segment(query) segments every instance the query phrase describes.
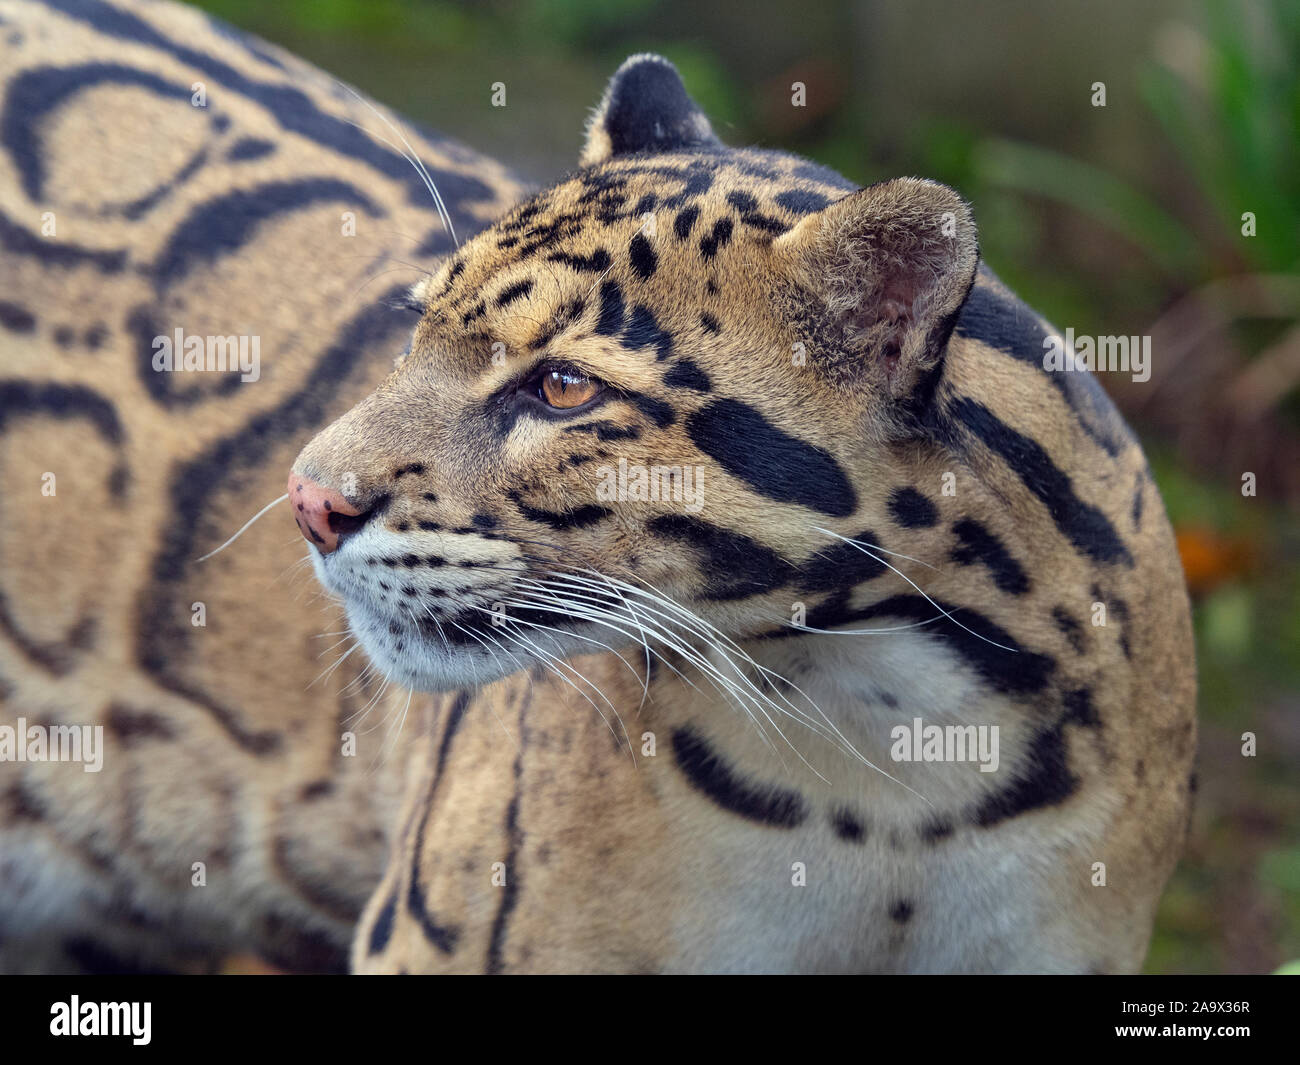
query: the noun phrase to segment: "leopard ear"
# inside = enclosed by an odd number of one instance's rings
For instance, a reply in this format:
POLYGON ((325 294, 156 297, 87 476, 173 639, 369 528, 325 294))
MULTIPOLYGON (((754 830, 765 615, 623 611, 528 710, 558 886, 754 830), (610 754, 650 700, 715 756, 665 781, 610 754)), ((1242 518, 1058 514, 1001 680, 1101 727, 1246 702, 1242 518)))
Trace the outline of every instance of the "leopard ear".
POLYGON ((720 145, 706 117, 688 94, 676 69, 669 61, 655 54, 644 53, 629 57, 616 71, 587 127, 586 142, 580 158, 581 165, 588 166, 619 156, 643 152, 660 152, 686 148, 720 145))
POLYGON ((773 243, 774 252, 785 259, 786 270, 822 304, 853 363, 884 384, 890 397, 923 400, 938 379, 948 338, 975 279, 979 256, 976 228, 968 205, 949 187, 918 178, 899 178, 861 189, 809 216, 773 243))

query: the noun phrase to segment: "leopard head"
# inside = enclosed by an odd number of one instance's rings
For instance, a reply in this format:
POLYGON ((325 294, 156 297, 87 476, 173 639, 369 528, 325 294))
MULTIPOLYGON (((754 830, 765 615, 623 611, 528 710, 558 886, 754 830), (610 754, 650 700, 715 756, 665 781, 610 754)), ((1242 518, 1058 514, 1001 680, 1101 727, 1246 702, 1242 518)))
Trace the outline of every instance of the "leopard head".
POLYGON ((881 570, 884 561, 844 540, 865 537, 888 506, 888 455, 917 432, 943 371, 945 347, 978 265, 976 234, 969 208, 950 188, 908 177, 858 189, 833 172, 786 153, 724 147, 667 60, 641 54, 619 68, 590 123, 580 168, 469 241, 411 292, 422 314, 408 349, 381 387, 308 443, 294 464, 288 487, 295 516, 312 545, 317 577, 346 604, 350 624, 375 662, 391 677, 416 689, 439 690, 487 680, 561 658, 648 639, 675 646, 707 633, 737 640, 790 626, 790 602, 826 603, 881 570))

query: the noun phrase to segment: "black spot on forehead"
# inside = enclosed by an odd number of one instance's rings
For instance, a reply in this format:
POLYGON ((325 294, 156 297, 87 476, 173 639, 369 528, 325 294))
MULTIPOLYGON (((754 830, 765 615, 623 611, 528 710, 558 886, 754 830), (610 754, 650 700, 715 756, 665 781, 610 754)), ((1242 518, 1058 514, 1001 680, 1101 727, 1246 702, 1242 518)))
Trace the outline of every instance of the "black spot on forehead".
POLYGON ((797 214, 805 214, 814 213, 823 209, 829 205, 831 201, 829 197, 810 190, 800 189, 792 189, 781 193, 774 197, 775 202, 785 209, 797 214))
POLYGON ((731 238, 734 226, 732 219, 728 217, 718 220, 714 225, 710 234, 702 238, 699 243, 700 251, 705 260, 712 259, 717 253, 719 249, 727 244, 731 238))
POLYGON ((445 280, 444 285, 439 294, 440 298, 445 296, 450 292, 456 281, 465 270, 466 266, 465 261, 457 261, 451 267, 445 280))
POLYGON ((495 300, 496 307, 503 308, 515 301, 525 297, 532 291, 534 283, 532 279, 523 279, 503 289, 497 296, 495 300))
POLYGON ((554 252, 547 257, 549 261, 561 263, 581 272, 603 272, 609 268, 612 261, 608 252, 601 247, 586 256, 568 252, 554 252))
POLYGON ((647 238, 641 233, 637 233, 630 242, 629 252, 632 265, 639 277, 646 280, 653 275, 657 268, 657 256, 647 238))
POLYGON ((626 185, 632 172, 631 168, 616 169, 608 168, 594 168, 582 172, 576 176, 576 180, 585 188, 578 200, 579 203, 590 203, 602 193, 619 189, 626 185))
POLYGON ((688 359, 681 359, 665 375, 663 380, 666 386, 676 388, 687 388, 702 392, 709 392, 712 387, 711 381, 707 374, 694 362, 688 359))
POLYGON ((741 222, 748 226, 775 235, 779 235, 788 231, 791 227, 782 220, 757 212, 747 212, 741 216, 741 222))
POLYGON ((627 393, 626 398, 631 402, 643 413, 652 420, 657 427, 664 428, 674 423, 676 419, 676 415, 672 407, 664 401, 638 393, 627 393))
POLYGON ((714 181, 714 168, 709 164, 696 160, 684 169, 677 169, 667 176, 682 183, 680 190, 662 199, 662 207, 670 209, 679 208, 689 200, 707 193, 712 188, 714 181))
POLYGON ((636 305, 621 336, 624 345, 634 350, 645 347, 654 347, 657 361, 661 361, 671 356, 673 352, 672 338, 669 333, 662 329, 652 311, 644 305, 636 305))
POLYGON ((529 344, 530 349, 535 350, 544 346, 564 329, 580 318, 585 308, 585 300, 580 296, 568 302, 546 322, 537 335, 529 344))
POLYGON ((674 232, 679 239, 684 240, 688 238, 693 227, 700 214, 699 206, 691 205, 681 210, 677 215, 674 221, 674 232))
POLYGON ((512 234, 498 244, 500 248, 518 247, 513 258, 517 261, 525 259, 540 251, 554 251, 559 243, 574 236, 588 227, 590 220, 590 211, 569 211, 556 213, 548 217, 540 218, 517 233, 512 234))
POLYGON ((600 292, 601 296, 600 314, 595 332, 599 335, 613 336, 618 334, 623 328, 625 311, 621 286, 616 281, 608 280, 602 284, 600 292))
POLYGON ((749 193, 741 191, 733 191, 727 195, 728 203, 740 213, 740 221, 744 225, 774 234, 786 232, 790 228, 788 224, 771 216, 762 213, 758 210, 759 202, 756 197, 749 193))
POLYGON ((498 228, 502 231, 507 233, 520 231, 526 227, 530 221, 540 213, 543 207, 542 201, 539 199, 522 206, 511 216, 502 221, 498 228))
POLYGON ((643 159, 635 161, 617 161, 604 168, 599 168, 579 176, 584 185, 594 188, 625 188, 632 178, 651 179, 661 191, 660 205, 667 209, 677 209, 690 199, 707 193, 713 185, 715 172, 721 168, 722 153, 692 153, 685 166, 662 162, 649 162, 643 159), (674 183, 681 186, 669 194, 667 188, 674 183))
POLYGON ((837 461, 824 449, 792 436, 774 426, 753 407, 732 399, 723 398, 688 416, 687 427, 692 439, 699 448, 717 461, 725 470, 768 498, 797 504, 834 516, 847 516, 857 508, 856 491, 837 461))

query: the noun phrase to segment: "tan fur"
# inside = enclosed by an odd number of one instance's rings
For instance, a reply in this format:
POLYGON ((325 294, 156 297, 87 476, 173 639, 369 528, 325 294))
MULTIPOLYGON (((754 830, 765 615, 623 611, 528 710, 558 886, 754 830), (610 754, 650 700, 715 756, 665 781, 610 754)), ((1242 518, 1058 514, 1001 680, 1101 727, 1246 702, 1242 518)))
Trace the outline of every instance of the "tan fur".
MULTIPOLYGON (((348 354, 346 372, 312 383, 348 324, 416 270, 386 274, 442 224, 426 195, 414 200, 406 183, 281 127, 266 108, 160 48, 122 40, 36 3, 2 2, 3 91, 32 69, 111 61, 185 87, 205 82, 208 110, 137 87, 105 83, 70 96, 38 126, 47 181, 40 200, 30 199, 7 152, 0 152, 0 210, 8 224, 33 242, 126 256, 121 271, 0 246, 0 299, 33 315, 31 329, 0 326, 3 382, 81 388, 100 397, 120 428, 121 446, 109 443, 89 415, 5 409, 0 454, 5 519, 0 534, 0 720, 104 725, 105 766, 95 775, 74 764, 0 762, 0 965, 11 970, 49 971, 102 965, 199 968, 226 951, 253 949, 293 969, 339 968, 358 913, 380 874, 395 820, 407 747, 383 742, 408 696, 392 687, 357 729, 357 754, 344 758, 342 732, 379 689, 357 650, 329 679, 315 680, 342 654, 340 614, 301 569, 305 548, 278 507, 220 556, 194 564, 284 490, 284 472, 311 429, 345 410, 388 372, 409 331, 411 315, 377 308, 382 331, 348 354), (146 273, 190 214, 235 189, 316 176, 352 182, 386 215, 377 218, 356 202, 325 200, 271 217, 235 255, 199 262, 176 291, 146 273), (261 335, 262 379, 195 403, 169 408, 150 398, 139 370, 153 352, 130 328, 130 313, 155 307, 162 331, 261 335), (157 580, 169 547, 178 476, 224 441, 234 449, 217 462, 173 580, 157 580), (174 178, 192 153, 207 149, 205 164, 135 220, 116 209, 174 178), (226 156, 244 138, 271 141, 273 152, 241 163, 226 156), (278 426, 264 447, 240 452, 258 418, 278 426), (152 649, 174 667, 161 677, 141 661, 152 649), (357 236, 340 237, 344 210, 357 214, 357 236), (279 409, 298 392, 302 424, 279 409), (206 604, 206 628, 190 625, 194 602, 206 604), (192 887, 194 862, 206 863, 207 887, 192 887), (40 494, 46 471, 57 476, 54 498, 40 494), (55 212, 56 236, 41 236, 46 211, 55 212), (225 133, 211 130, 213 114, 230 119, 225 133), (105 336, 93 349, 85 337, 99 325, 105 336), (118 468, 124 470, 124 492, 111 491, 118 468)), ((318 71, 267 45, 280 70, 214 29, 198 11, 164 4, 118 5, 175 43, 214 58, 256 82, 298 89, 325 112, 395 140, 378 116, 318 71)), ((483 181, 489 199, 460 205, 461 214, 487 221, 518 196, 522 188, 493 161, 407 133, 427 163, 483 181)), ((173 389, 209 388, 211 374, 177 375, 173 389)))
MULTIPOLYGON (((711 464, 707 517, 804 562, 828 545, 813 524, 851 535, 878 528, 900 573, 861 586, 852 601, 860 607, 920 585, 938 601, 971 606, 1055 667, 1050 693, 1028 701, 995 692, 923 636, 900 632, 792 645, 744 642, 754 659, 799 683, 857 749, 933 805, 789 721, 763 731, 671 653, 694 686, 660 669, 644 699, 635 675, 615 659, 582 659, 570 677, 612 721, 619 744, 561 679, 503 680, 478 692, 457 717, 443 700, 426 758, 444 766, 415 784, 404 840, 366 914, 353 956, 357 969, 532 971, 644 968, 655 970, 1133 971, 1141 962, 1158 893, 1182 843, 1194 739, 1190 628, 1177 558, 1139 449, 1111 413, 1124 446, 1107 458, 1042 372, 959 335, 948 344, 942 395, 986 404, 1066 471, 1078 496, 1111 518, 1136 564, 1096 565, 1067 540, 1018 476, 976 444, 956 455, 923 434, 900 437, 894 382, 923 372, 918 329, 956 305, 949 276, 972 275, 972 231, 928 261, 935 280, 901 314, 904 344, 895 371, 880 370, 873 347, 885 335, 835 324, 871 298, 846 299, 842 282, 810 313, 806 293, 848 240, 844 234, 916 225, 950 209, 969 227, 969 215, 949 192, 917 182, 886 186, 842 223, 805 221, 780 238, 742 231, 706 265, 692 240, 671 236, 672 213, 658 216, 657 271, 641 279, 622 253, 645 223, 637 214, 585 225, 546 248, 575 258, 613 249, 610 272, 627 299, 651 306, 679 356, 694 359, 713 379, 711 396, 741 396, 787 433, 820 442, 850 471, 861 502, 850 519, 833 520, 765 499, 711 464), (970 821, 992 781, 948 765, 891 763, 888 727, 917 713, 930 722, 996 722, 1006 743, 999 781, 1035 770, 1034 732, 1060 712, 1054 701, 1087 690, 1098 724, 1059 718, 1073 793, 985 827, 970 821), (797 790, 811 814, 795 833, 754 824, 701 798, 664 749, 679 727, 700 730, 738 778, 797 790), (981 568, 953 565, 953 522, 973 518, 999 537, 1030 575, 1032 590, 1016 597, 1000 591, 981 568), (888 493, 902 484, 925 488, 940 512, 935 527, 889 534, 888 493), (826 824, 845 805, 869 822, 865 844, 846 845, 826 824), (575 716, 588 738, 583 757, 598 760, 597 784, 573 779, 575 716), (787 353, 799 337, 846 343, 796 367, 787 353), (599 916, 577 929, 557 924, 598 904, 626 915, 612 930, 599 916), (1093 627, 1097 599, 1124 602, 1125 618, 1093 627), (1078 651, 1052 618, 1059 608, 1081 621, 1078 651), (874 685, 888 687, 902 706, 890 708, 860 694, 874 685), (697 326, 702 310, 723 324, 717 337, 697 326), (1131 516, 1135 478, 1144 496, 1141 522, 1131 516), (797 862, 807 865, 809 888, 790 885, 797 862), (955 497, 939 492, 947 472, 956 475, 955 497), (904 902, 912 913, 905 926, 890 915, 904 902)), ((517 424, 497 443, 475 413, 528 367, 553 354, 622 388, 664 397, 655 360, 597 332, 593 276, 505 248, 522 217, 543 231, 580 208, 587 188, 580 173, 476 239, 421 290, 429 304, 411 354, 377 393, 309 445, 295 467, 332 484, 344 468, 359 477, 359 495, 396 492, 381 522, 390 531, 426 519, 463 526, 474 511, 499 517, 498 535, 528 553, 608 573, 630 572, 735 637, 790 615, 790 588, 731 604, 707 601, 698 554, 651 531, 648 520, 672 507, 620 504, 610 520, 576 530, 541 530, 507 500, 522 485, 527 504, 564 514, 593 501, 596 464, 700 462, 681 421, 709 397, 669 392, 679 422, 658 431, 618 400, 589 416, 643 427, 640 439, 586 447, 540 423, 517 424), (587 296, 583 314, 541 348, 556 309, 587 296), (491 296, 528 279, 529 298, 494 313, 491 296), (391 468, 418 460, 427 472, 395 485, 391 468), (488 307, 465 329, 461 314, 482 299, 488 307), (513 356, 494 366, 488 353, 497 339, 513 356), (577 467, 564 460, 576 452, 598 457, 577 467)), ((800 185, 791 161, 739 154, 719 161, 692 238, 729 213, 727 193, 743 189, 774 215, 773 194, 800 185), (746 170, 756 164, 775 169, 769 185, 746 170)), ((627 205, 677 189, 662 173, 690 166, 691 154, 600 163, 627 205)), ((414 552, 447 552, 452 541, 441 532, 403 539, 414 552)), ((511 553, 495 539, 489 548, 500 569, 511 553)), ((475 551, 473 534, 460 535, 457 550, 475 551)), ((977 284, 1002 293, 990 274, 977 284)), ((544 558, 523 572, 547 573, 544 558)))
MULTIPOLYGON (((1182 846, 1195 735, 1190 622, 1173 539, 1139 447, 1111 410, 1075 409, 1042 371, 960 331, 936 351, 928 338, 962 301, 976 265, 972 216, 952 191, 912 178, 856 192, 777 153, 685 150, 612 157, 607 96, 591 127, 581 170, 466 243, 416 290, 424 310, 407 355, 384 377, 375 359, 322 404, 335 417, 297 456, 279 444, 209 503, 206 550, 279 492, 288 466, 381 511, 333 555, 312 559, 381 669, 446 692, 416 698, 396 751, 369 777, 363 759, 337 758, 340 714, 357 708, 338 682, 297 695, 317 669, 310 635, 342 628, 271 581, 297 556, 287 513, 265 521, 174 589, 182 623, 194 598, 209 601, 209 630, 175 659, 186 676, 240 710, 239 724, 284 738, 274 754, 243 751, 205 708, 143 675, 123 639, 149 575, 150 550, 106 563, 87 548, 83 501, 153 550, 168 501, 167 465, 242 427, 275 399, 251 387, 177 416, 140 395, 125 338, 94 358, 118 360, 96 380, 126 422, 132 493, 123 505, 78 487, 76 514, 54 536, 35 484, 75 424, 33 420, 36 439, 4 467, 9 497, 27 500, 3 539, 8 602, 28 604, 27 626, 50 599, 67 615, 43 632, 50 640, 86 611, 108 618, 66 679, 3 642, 6 716, 56 705, 99 716, 118 703, 151 712, 154 726, 120 733, 101 777, 85 781, 64 766, 0 766, 9 787, 2 885, 36 883, 65 851, 83 889, 3 960, 35 968, 36 947, 93 931, 127 899, 163 928, 114 945, 139 951, 202 934, 203 946, 294 950, 304 929, 335 945, 367 892, 351 955, 356 971, 1133 971, 1141 964, 1160 890, 1182 846), (651 640, 661 659, 649 673, 634 620, 563 639, 525 622, 528 584, 595 570, 680 603, 735 645, 676 627, 686 653, 651 640), (768 495, 705 452, 690 429, 716 400, 744 403, 777 431, 824 454, 781 490, 810 491, 820 463, 843 470, 856 502, 849 514, 768 495), (1005 459, 944 414, 962 399, 985 407, 1068 477, 1072 494, 1114 529, 1133 565, 1089 557, 1005 459), (887 632, 774 638, 801 606, 811 619, 843 590, 847 612, 916 595, 916 585, 955 614, 1019 645, 983 674, 961 628, 893 613, 835 627, 887 632), (1002 769, 890 760, 890 729, 917 716, 929 723, 998 725, 1002 769), (599 469, 629 464, 705 467, 704 507, 601 499, 599 469), (557 421, 515 404, 513 388, 552 358, 616 387, 594 409, 557 421), (892 571, 829 589, 810 576, 837 542, 816 527, 881 545, 892 571), (959 522, 979 522, 1024 570, 1028 587, 1007 592, 984 562, 955 560, 959 522), (1024 775, 1063 790, 999 816, 977 816, 1024 775), (724 563, 674 528, 694 518, 749 546, 724 563), (905 527, 890 504, 900 488, 919 489, 938 511, 933 525, 905 527), (717 597, 718 586, 759 578, 766 558, 790 579, 752 594, 717 597), (190 861, 226 855, 218 886, 188 888, 190 861), (688 359, 709 377, 708 390, 665 384, 665 372, 688 359), (811 720, 764 716, 762 694, 782 693, 811 720), (619 286, 623 328, 601 330, 605 284, 619 286), (325 913, 304 883, 347 886, 337 913, 325 913), (627 330, 648 309, 671 355, 627 330), (725 699, 701 668, 700 653, 745 694, 725 699), (706 791, 738 792, 767 812, 756 819, 706 791), (105 832, 123 849, 108 868, 94 863, 105 832), (34 553, 51 538, 75 545, 57 563, 34 553), (1053 663, 1040 687, 1014 688, 1045 657, 1053 663), (710 186, 672 203, 701 164, 710 186), (730 236, 707 255, 699 242, 729 220, 730 236), (824 198, 822 211, 794 211, 790 194, 824 198), (686 772, 692 743, 718 760, 686 772), (699 209, 686 237, 676 227, 685 206, 699 209), (514 627, 484 621, 504 601, 514 627), (1097 598, 1110 608, 1106 626, 1090 624, 1097 598), (1053 617, 1062 609, 1081 624, 1071 635, 1053 617)), ((337 299, 337 244, 309 226, 241 253, 236 288, 186 292, 212 315, 291 277, 303 314, 258 319, 298 334, 337 299)), ((444 165, 490 176, 500 207, 516 187, 486 161, 460 156, 444 165)), ((428 228, 427 211, 372 180, 366 191, 428 228)), ((3 886, 32 926, 40 913, 34 888, 3 886)), ((23 371, 38 378, 60 362, 48 343, 23 371)), ((116 322, 131 295, 105 292, 101 304, 116 322)), ((978 274, 977 291, 1012 299, 989 273, 978 274)), ((284 154, 296 172, 327 160, 284 154)), ((21 279, 36 300, 47 273, 21 279)), ((676 128, 707 132, 690 114, 676 128)))

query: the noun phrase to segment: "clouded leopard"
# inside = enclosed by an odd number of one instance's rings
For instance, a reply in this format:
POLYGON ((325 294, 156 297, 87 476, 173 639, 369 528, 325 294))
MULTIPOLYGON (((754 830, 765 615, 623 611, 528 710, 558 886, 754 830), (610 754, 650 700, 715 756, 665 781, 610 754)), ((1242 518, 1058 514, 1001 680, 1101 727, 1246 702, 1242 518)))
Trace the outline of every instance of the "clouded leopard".
POLYGON ((179 7, 85 0, 5 3, 0 187, 3 529, 0 533, 0 721, 40 730, 100 726, 103 769, 52 761, 0 762, 0 956, 7 969, 203 968, 236 951, 291 967, 379 972, 1132 971, 1141 965, 1157 899, 1181 847, 1190 802, 1195 683, 1188 606, 1170 529, 1139 444, 1092 376, 1043 369, 1049 327, 980 263, 973 210, 949 187, 910 177, 859 188, 824 167, 778 151, 724 147, 665 59, 634 55, 615 74, 589 125, 577 170, 535 195, 493 161, 408 127, 291 57, 179 7), (258 336, 260 371, 155 368, 156 338, 258 336), (198 562, 280 492, 287 495, 218 554, 198 562))

